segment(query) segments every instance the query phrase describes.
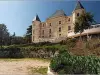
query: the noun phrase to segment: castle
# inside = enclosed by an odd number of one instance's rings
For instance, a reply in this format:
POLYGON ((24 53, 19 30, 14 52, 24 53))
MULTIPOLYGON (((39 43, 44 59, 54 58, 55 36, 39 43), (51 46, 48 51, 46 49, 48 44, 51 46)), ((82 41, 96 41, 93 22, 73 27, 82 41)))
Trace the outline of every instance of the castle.
MULTIPOLYGON (((39 15, 36 15, 32 22, 32 41, 33 43, 44 42, 48 41, 51 42, 58 42, 67 38, 68 37, 75 37, 79 36, 78 32, 76 35, 74 32, 74 25, 76 18, 82 14, 82 12, 86 12, 86 11, 80 2, 81 1, 78 1, 75 8, 70 16, 67 16, 64 12, 63 10, 58 10, 48 18, 47 18, 45 22, 41 22, 38 16, 39 15)), ((98 31, 100 35, 100 27, 99 23, 96 27, 93 25, 92 24, 91 29, 88 30, 88 29, 84 31, 82 35, 89 35, 90 32, 90 34, 94 33, 98 33, 98 31), (90 30, 92 29, 95 28, 93 29, 95 30, 90 30), (94 29, 96 28, 98 28, 98 29, 94 29)))

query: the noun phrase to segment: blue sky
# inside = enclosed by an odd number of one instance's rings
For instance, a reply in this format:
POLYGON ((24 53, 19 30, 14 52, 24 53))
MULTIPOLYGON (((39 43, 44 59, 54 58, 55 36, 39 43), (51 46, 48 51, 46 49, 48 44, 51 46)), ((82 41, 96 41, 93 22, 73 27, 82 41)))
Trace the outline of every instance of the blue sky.
MULTIPOLYGON (((56 10, 63 9, 65 11, 66 15, 70 15, 75 7, 76 3, 76 1, 64 0, 47 0, 49 1, 45 0, 27 0, 19 1, 21 0, 16 1, 18 0, 14 1, 10 0, 11 1, 0 1, 0 23, 4 23, 7 27, 9 32, 10 32, 12 35, 14 31, 15 32, 17 36, 23 36, 26 32, 27 27, 32 24, 32 20, 36 14, 36 12, 39 16, 41 20, 41 21, 45 21, 46 19, 47 18, 53 14, 56 10)), ((100 23, 100 1, 91 1, 93 0, 89 1, 85 0, 86 1, 81 1, 82 4, 86 10, 92 12, 94 15, 94 19, 98 22, 100 23)))

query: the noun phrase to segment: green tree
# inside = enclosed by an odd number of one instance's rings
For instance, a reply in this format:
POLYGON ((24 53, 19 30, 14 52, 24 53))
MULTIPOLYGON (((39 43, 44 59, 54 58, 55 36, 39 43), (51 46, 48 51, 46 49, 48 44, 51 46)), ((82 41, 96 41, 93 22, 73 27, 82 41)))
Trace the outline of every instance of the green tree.
POLYGON ((15 31, 12 36, 10 36, 11 41, 11 45, 16 44, 24 44, 25 42, 24 37, 18 36, 16 36, 15 31))
POLYGON ((11 44, 15 44, 16 42, 16 36, 15 31, 12 36, 11 34, 11 44))
POLYGON ((31 42, 32 37, 31 39, 32 36, 32 25, 30 25, 27 29, 26 36, 25 34, 25 39, 28 43, 32 43, 31 42))
POLYGON ((2 49, 2 45, 8 44, 7 43, 9 40, 9 33, 5 24, 0 24, 0 45, 2 49))
POLYGON ((81 39, 81 33, 85 30, 83 29, 88 29, 94 22, 95 24, 95 20, 93 19, 93 15, 89 12, 84 12, 78 17, 77 18, 75 23, 74 32, 74 33, 78 33, 79 31, 80 35, 80 41, 81 39))

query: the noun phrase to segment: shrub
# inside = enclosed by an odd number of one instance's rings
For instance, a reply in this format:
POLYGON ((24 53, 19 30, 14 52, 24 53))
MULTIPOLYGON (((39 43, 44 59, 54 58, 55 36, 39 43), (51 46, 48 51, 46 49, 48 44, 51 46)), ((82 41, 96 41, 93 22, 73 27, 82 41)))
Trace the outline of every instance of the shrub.
POLYGON ((61 51, 59 55, 54 57, 51 61, 51 62, 50 66, 53 71, 58 73, 59 74, 65 74, 63 73, 68 74, 99 74, 100 70, 100 59, 96 57, 92 56, 75 56, 71 55, 66 51, 62 51, 62 53, 61 51))
POLYGON ((68 38, 65 40, 63 40, 59 43, 62 45, 67 45, 68 48, 73 48, 75 46, 77 39, 75 38, 68 38))
POLYGON ((15 46, 10 47, 12 46, 8 47, 5 48, 1 49, 0 50, 0 57, 3 58, 22 58, 23 56, 21 51, 20 48, 19 48, 15 46))
POLYGON ((30 58, 34 58, 32 57, 37 58, 50 58, 54 56, 55 55, 55 51, 56 52, 66 47, 63 45, 62 46, 58 44, 56 45, 49 45, 37 46, 31 45, 33 46, 21 46, 23 47, 19 46, 18 48, 18 45, 13 45, 6 47, 5 47, 1 50, 0 48, 0 57, 5 58, 3 57, 10 58, 25 58, 23 57, 30 58))

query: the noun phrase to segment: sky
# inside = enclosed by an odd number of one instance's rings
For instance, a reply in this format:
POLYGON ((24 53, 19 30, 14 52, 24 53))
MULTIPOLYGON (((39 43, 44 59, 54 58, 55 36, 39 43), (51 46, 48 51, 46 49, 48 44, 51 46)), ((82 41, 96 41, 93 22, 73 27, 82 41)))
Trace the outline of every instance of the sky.
MULTIPOLYGON (((64 10, 64 11, 68 16, 72 14, 72 12, 74 9, 76 5, 77 1, 78 0, 13 0, 15 1, 11 0, 9 1, 5 0, 7 1, 0 1, 0 24, 2 24, 2 23, 6 25, 8 30, 9 31, 11 35, 15 32, 17 36, 21 36, 25 35, 26 31, 26 30, 28 27, 29 26, 32 24, 32 21, 36 14, 38 14, 39 17, 42 22, 43 22, 57 10, 61 10, 60 9, 64 10)), ((100 1, 88 0, 82 0, 82 1, 80 0, 80 1, 86 10, 86 11, 90 12, 94 15, 94 19, 98 22, 100 23, 100 1)))

